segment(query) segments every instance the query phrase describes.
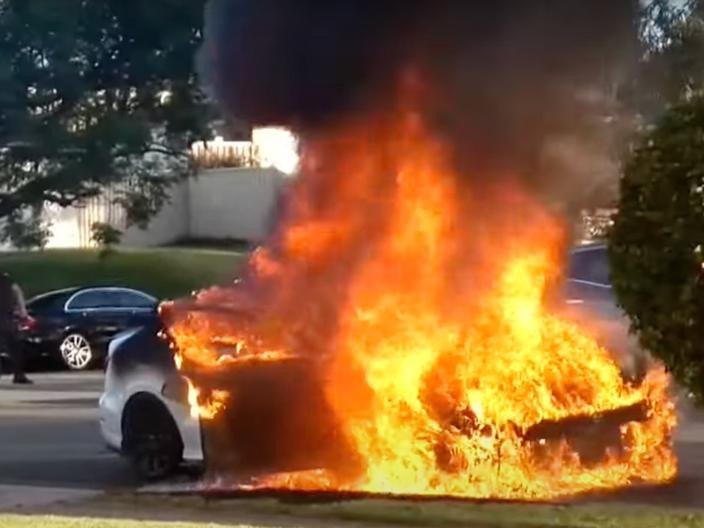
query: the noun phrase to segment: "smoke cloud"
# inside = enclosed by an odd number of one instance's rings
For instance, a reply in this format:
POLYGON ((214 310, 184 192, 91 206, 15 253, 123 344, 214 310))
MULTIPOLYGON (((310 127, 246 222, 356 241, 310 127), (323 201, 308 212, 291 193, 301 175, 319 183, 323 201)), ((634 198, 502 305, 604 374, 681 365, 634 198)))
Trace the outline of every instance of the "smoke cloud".
POLYGON ((454 145, 461 173, 475 179, 480 174, 518 174, 537 190, 569 202, 577 195, 586 197, 595 185, 615 178, 615 167, 605 158, 613 158, 607 120, 617 112, 615 90, 630 72, 638 53, 638 0, 497 0, 490 2, 459 0, 342 0, 322 2, 318 0, 213 0, 208 7, 206 41, 201 59, 206 80, 229 115, 256 123, 293 125, 303 130, 322 126, 348 114, 393 104, 397 80, 405 67, 414 66, 432 86, 433 103, 428 109, 428 120, 454 145))

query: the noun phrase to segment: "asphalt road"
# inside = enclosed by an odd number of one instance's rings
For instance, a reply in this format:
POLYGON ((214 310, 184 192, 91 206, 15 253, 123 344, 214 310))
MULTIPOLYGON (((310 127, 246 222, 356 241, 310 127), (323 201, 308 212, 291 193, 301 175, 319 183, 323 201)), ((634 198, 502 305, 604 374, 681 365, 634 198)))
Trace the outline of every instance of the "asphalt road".
MULTIPOLYGON (((134 489, 138 486, 128 463, 106 449, 99 435, 97 404, 102 388, 102 372, 78 373, 33 374, 35 386, 13 386, 8 376, 0 377, 0 488, 9 486, 65 489, 104 490, 134 489)), ((602 499, 631 500, 653 504, 671 504, 704 507, 704 429, 704 412, 684 409, 677 435, 677 447, 680 463, 680 477, 673 485, 648 492, 633 490, 611 495, 602 499)))
POLYGON ((136 486, 129 464, 105 448, 99 435, 97 404, 102 389, 103 377, 101 372, 76 373, 33 374, 34 386, 12 386, 10 376, 0 377, 0 485, 38 486, 64 488, 111 489, 136 486))

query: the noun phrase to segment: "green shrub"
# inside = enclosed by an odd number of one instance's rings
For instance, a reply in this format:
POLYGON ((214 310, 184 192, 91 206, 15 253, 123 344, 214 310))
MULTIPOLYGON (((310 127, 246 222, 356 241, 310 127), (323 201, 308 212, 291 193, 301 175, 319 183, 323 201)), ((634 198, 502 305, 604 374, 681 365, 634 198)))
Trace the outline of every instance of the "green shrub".
POLYGON ((619 210, 609 237, 613 282, 616 294, 622 306, 631 318, 633 330, 637 332, 643 345, 665 363, 678 380, 704 402, 704 116, 704 97, 696 97, 667 112, 654 129, 645 135, 627 163, 622 181, 619 210))
POLYGON ((115 246, 120 244, 123 234, 122 232, 111 225, 107 223, 100 222, 96 222, 91 225, 92 239, 100 248, 99 257, 101 260, 106 258, 115 252, 115 246))

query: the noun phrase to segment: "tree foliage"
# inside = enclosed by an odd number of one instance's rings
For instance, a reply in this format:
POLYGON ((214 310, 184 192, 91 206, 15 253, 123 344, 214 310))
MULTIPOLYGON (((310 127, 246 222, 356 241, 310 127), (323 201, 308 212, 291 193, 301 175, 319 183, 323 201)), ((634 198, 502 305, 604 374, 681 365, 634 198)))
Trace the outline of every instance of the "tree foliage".
POLYGON ((668 106, 696 93, 704 86, 704 0, 691 0, 684 2, 673 2, 669 0, 652 0, 646 4, 642 25, 645 55, 632 92, 632 98, 638 110, 646 120, 650 120, 661 114, 668 106))
POLYGON ((43 249, 47 244, 51 236, 51 225, 42 217, 40 208, 35 207, 24 210, 16 210, 4 219, 5 222, 3 228, 0 232, 0 241, 8 243, 14 248, 21 250, 43 249))
POLYGON ((645 135, 627 165, 622 183, 619 211, 610 235, 610 248, 614 288, 644 346, 664 361, 678 379, 704 402, 704 96, 698 95, 674 107, 663 116, 655 128, 645 135))
MULTIPOLYGON (((188 144, 206 135, 207 109, 198 85, 194 63, 201 40, 204 0, 4 0, 0 5, 0 221, 20 210, 47 202, 68 205, 97 194, 113 183, 134 183, 139 192, 123 193, 123 201, 139 196, 143 203, 137 209, 141 215, 135 222, 142 224, 176 176, 189 170, 188 144), (154 202, 144 196, 147 190, 158 196, 154 202), (147 185, 139 185, 145 173, 150 179, 147 185)), ((121 185, 122 190, 135 186, 121 185)))
POLYGON ((626 164, 621 184, 619 211, 609 237, 614 288, 644 346, 664 361, 681 383, 690 388, 699 399, 704 401, 704 274, 702 266, 704 239, 704 0, 693 0, 675 3, 668 0, 652 0, 647 3, 643 26, 645 53, 634 87, 632 101, 642 119, 641 132, 626 164))

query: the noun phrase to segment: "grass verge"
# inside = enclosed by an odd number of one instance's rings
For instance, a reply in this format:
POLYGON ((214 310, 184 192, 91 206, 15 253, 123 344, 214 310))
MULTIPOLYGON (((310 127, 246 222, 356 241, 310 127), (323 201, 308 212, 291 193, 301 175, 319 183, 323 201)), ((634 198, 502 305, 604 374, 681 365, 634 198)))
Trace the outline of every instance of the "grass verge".
MULTIPOLYGON (((442 528, 704 528, 704 512, 662 507, 641 506, 621 503, 583 504, 556 506, 489 503, 485 504, 456 501, 419 501, 384 499, 370 499, 323 503, 288 502, 271 498, 255 499, 215 500, 189 496, 105 496, 83 504, 45 512, 56 515, 119 519, 142 519, 163 524, 144 524, 139 527, 170 526, 168 522, 185 521, 201 526, 214 523, 224 526, 305 526, 313 527, 350 525, 356 527, 409 526, 413 527, 428 526, 442 528)), ((66 525, 36 524, 53 528, 62 528, 66 526, 112 528, 111 521, 91 521, 105 524, 82 524, 66 525)), ((11 528, 23 528, 30 525, 10 524, 11 528)), ((4 525, 0 516, 0 527, 4 525)))
MULTIPOLYGON (((0 516, 0 527, 5 528, 119 528, 161 528, 165 526, 172 528, 202 528, 209 525, 202 524, 184 523, 147 522, 135 521, 113 520, 82 518, 72 518, 21 516, 0 516)), ((239 527, 244 528, 244 524, 239 527)))
POLYGON ((137 288, 162 299, 176 298, 187 295, 194 290, 212 285, 226 282, 232 278, 245 257, 244 253, 223 252, 177 249, 156 249, 141 251, 120 251, 103 260, 99 260, 97 251, 83 250, 63 250, 23 253, 0 254, 0 271, 10 272, 24 289, 28 297, 44 292, 68 287, 90 285, 116 285, 137 288))
POLYGON ((704 527, 704 516, 685 512, 617 506, 567 506, 493 505, 470 505, 459 503, 391 504, 387 501, 365 501, 359 504, 343 503, 322 508, 319 513, 331 519, 378 524, 414 526, 490 528, 629 528, 665 528, 704 527))

